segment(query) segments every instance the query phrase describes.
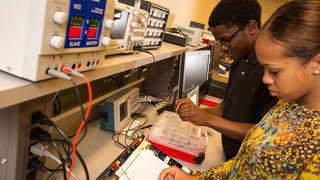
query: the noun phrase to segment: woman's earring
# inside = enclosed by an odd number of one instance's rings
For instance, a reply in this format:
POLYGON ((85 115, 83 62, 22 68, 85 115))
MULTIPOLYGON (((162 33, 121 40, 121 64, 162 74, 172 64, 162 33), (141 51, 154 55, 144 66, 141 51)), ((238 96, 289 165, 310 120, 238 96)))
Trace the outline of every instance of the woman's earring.
POLYGON ((315 70, 317 71, 314 71, 315 76, 316 75, 320 74, 320 70, 315 70))

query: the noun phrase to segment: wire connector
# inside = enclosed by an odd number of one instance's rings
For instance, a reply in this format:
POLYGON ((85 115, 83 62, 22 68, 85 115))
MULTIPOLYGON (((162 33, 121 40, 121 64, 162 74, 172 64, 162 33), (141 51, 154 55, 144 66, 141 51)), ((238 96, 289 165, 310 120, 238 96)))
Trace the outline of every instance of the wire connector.
POLYGON ((34 155, 41 157, 47 156, 45 154, 46 150, 47 152, 47 147, 40 143, 37 143, 33 145, 30 147, 30 152, 34 155))
POLYGON ((44 162, 41 162, 37 157, 33 157, 35 158, 30 159, 28 163, 28 168, 31 168, 35 170, 46 171, 46 169, 43 163, 44 162))
MULTIPOLYGON (((30 151, 33 155, 41 157, 46 157, 50 158, 55 161, 59 164, 61 164, 61 162, 58 158, 54 156, 47 150, 48 148, 49 147, 42 145, 44 144, 38 143, 36 144, 35 144, 30 147, 30 151)), ((33 160, 32 164, 30 164, 32 168, 35 168, 37 170, 41 170, 41 165, 43 166, 42 162, 37 159, 35 160, 33 160)), ((79 178, 75 175, 72 172, 71 175, 74 179, 79 180, 79 178)), ((69 171, 69 170, 66 166, 66 170, 69 171)))
POLYGON ((49 119, 48 116, 44 115, 41 111, 38 111, 32 114, 31 123, 34 124, 38 124, 52 126, 54 125, 54 122, 49 119))
POLYGON ((75 70, 70 69, 63 66, 61 67, 61 71, 71 75, 76 76, 82 78, 84 78, 84 75, 81 73, 75 70))
POLYGON ((140 45, 135 45, 134 47, 133 45, 133 50, 136 50, 141 51, 142 50, 142 46, 140 45))
POLYGON ((53 70, 49 68, 46 70, 46 74, 51 75, 51 76, 67 80, 71 80, 72 78, 69 76, 61 72, 53 70))
POLYGON ((52 141, 52 137, 51 136, 48 132, 44 130, 39 127, 35 127, 37 128, 32 129, 30 133, 30 139, 35 139, 41 142, 50 142, 52 141))

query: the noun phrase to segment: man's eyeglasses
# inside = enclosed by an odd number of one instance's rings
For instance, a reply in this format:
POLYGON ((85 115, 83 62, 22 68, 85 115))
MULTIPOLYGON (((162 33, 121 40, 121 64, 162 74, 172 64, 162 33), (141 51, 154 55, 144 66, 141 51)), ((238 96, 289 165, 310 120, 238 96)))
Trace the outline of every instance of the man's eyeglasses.
POLYGON ((218 40, 218 43, 222 44, 220 45, 225 45, 231 41, 237 34, 240 30, 241 32, 241 28, 240 28, 229 37, 224 39, 218 40))

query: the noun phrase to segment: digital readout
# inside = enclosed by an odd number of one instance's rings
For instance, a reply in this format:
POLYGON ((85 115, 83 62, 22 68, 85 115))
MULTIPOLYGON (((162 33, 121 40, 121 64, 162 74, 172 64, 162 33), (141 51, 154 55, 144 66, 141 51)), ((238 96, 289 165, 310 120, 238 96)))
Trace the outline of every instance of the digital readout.
POLYGON ((97 28, 99 23, 99 19, 97 18, 91 18, 89 22, 89 27, 92 28, 97 28))
POLYGON ((89 28, 88 31, 87 37, 90 38, 96 38, 97 36, 97 29, 93 28, 89 28))
POLYGON ((71 19, 71 26, 80 27, 82 27, 83 22, 84 18, 83 16, 72 16, 71 19))

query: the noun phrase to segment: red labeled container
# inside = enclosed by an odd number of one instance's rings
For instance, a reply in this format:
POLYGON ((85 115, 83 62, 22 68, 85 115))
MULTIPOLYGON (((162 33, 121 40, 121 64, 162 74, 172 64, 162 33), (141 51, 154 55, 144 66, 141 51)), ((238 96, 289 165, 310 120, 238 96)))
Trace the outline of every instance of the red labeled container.
POLYGON ((189 122, 185 122, 181 120, 178 114, 171 112, 165 111, 159 116, 158 121, 154 124, 152 129, 147 139, 151 144, 163 152, 170 156, 195 164, 201 164, 205 157, 205 153, 208 139, 207 134, 207 128, 203 127, 197 126, 189 122))

